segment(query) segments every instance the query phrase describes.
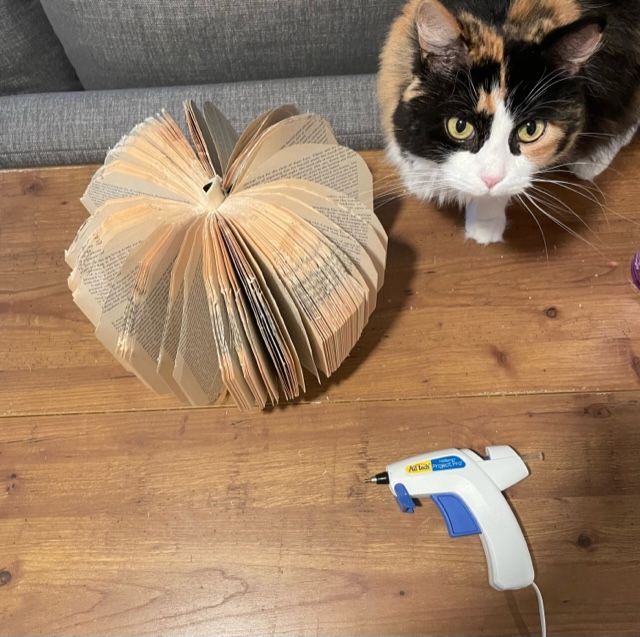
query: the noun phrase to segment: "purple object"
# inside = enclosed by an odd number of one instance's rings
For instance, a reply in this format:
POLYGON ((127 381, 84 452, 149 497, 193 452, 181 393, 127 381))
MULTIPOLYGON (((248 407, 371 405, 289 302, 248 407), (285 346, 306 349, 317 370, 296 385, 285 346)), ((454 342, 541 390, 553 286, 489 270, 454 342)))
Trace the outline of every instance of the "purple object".
POLYGON ((633 283, 639 291, 640 289, 640 251, 635 254, 635 255, 632 261, 631 266, 631 278, 633 283))

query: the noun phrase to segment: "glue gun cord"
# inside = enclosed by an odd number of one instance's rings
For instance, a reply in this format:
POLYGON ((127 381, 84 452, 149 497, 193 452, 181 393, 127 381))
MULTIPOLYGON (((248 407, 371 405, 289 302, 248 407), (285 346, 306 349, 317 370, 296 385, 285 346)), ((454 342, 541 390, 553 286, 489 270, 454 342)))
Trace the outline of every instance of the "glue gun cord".
POLYGON ((532 586, 536 594, 538 605, 540 626, 541 630, 541 637, 546 637, 546 623, 544 605, 542 594, 538 586, 533 581, 532 586))

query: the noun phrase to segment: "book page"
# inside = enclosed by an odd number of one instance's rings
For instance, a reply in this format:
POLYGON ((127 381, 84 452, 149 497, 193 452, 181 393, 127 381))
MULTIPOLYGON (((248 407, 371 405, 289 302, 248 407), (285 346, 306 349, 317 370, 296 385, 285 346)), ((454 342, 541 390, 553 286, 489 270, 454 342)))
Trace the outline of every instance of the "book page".
POLYGON ((147 119, 122 138, 107 154, 104 165, 94 175, 81 200, 91 215, 107 199, 134 196, 142 194, 186 201, 197 201, 197 192, 209 177, 200 165, 195 155, 176 123, 166 112, 160 116, 147 119))
POLYGON ((260 391, 260 383, 255 381, 256 388, 255 392, 260 394, 262 400, 271 402, 275 406, 278 402, 279 396, 278 381, 275 369, 265 345, 266 341, 274 342, 276 338, 263 335, 261 332, 274 322, 273 317, 271 320, 265 319, 265 315, 270 312, 270 308, 262 302, 261 296, 255 292, 258 287, 256 274, 251 268, 249 262, 243 253, 233 231, 228 225, 224 217, 219 215, 219 228, 226 248, 226 252, 236 274, 237 282, 240 286, 236 293, 236 306, 246 334, 248 343, 253 352, 258 372, 265 392, 264 396, 260 391))
POLYGON ((217 399, 221 399, 226 393, 222 378, 203 275, 203 232, 199 232, 194 241, 192 250, 184 274, 184 299, 182 320, 173 376, 192 405, 206 405, 217 399))
MULTIPOLYGON (((72 297, 75 303, 95 327, 100 319, 102 309, 111 290, 113 280, 116 274, 121 268, 129 253, 146 237, 143 233, 141 238, 133 237, 125 242, 114 241, 106 245, 98 238, 92 242, 83 250, 75 270, 71 274, 69 278, 69 286, 72 292, 72 297)), ((149 233, 154 228, 148 228, 149 233)))
MULTIPOLYGON (((170 222, 178 217, 195 215, 195 211, 189 207, 179 202, 167 202, 158 208, 158 200, 142 196, 134 198, 110 200, 101 206, 96 213, 85 220, 65 254, 65 261, 74 270, 83 251, 90 248, 98 235, 103 243, 115 234, 122 232, 128 232, 130 227, 150 220, 154 226, 162 222, 170 222)), ((76 275, 72 272, 70 283, 74 280, 76 275)))
POLYGON ((237 142, 229 158, 227 169, 224 176, 223 185, 228 192, 235 178, 235 172, 244 155, 263 131, 280 121, 287 118, 299 114, 297 109, 293 104, 284 105, 261 114, 250 123, 243 132, 237 142))
POLYGON ((184 116, 191 139, 202 168, 206 172, 210 179, 221 173, 216 168, 220 169, 220 165, 209 132, 206 128, 202 114, 192 100, 187 100, 182 103, 184 110, 184 116))
POLYGON ((258 261, 263 272, 273 272, 282 283, 298 311, 313 353, 314 363, 328 377, 335 364, 335 358, 331 345, 333 334, 331 325, 327 324, 324 316, 314 301, 315 291, 308 292, 307 275, 308 267, 286 247, 281 253, 281 246, 274 246, 273 240, 268 239, 274 235, 268 227, 256 227, 262 207, 255 204, 253 216, 247 214, 235 216, 229 220, 241 233, 254 258, 258 261))
POLYGON ((205 102, 203 107, 204 121, 215 147, 220 166, 219 176, 223 176, 226 171, 232 153, 237 143, 239 138, 237 133, 229 121, 213 103, 209 102, 205 102))
POLYGON ((203 168, 193 150, 188 144, 182 133, 172 119, 168 115, 159 119, 151 118, 145 121, 143 125, 137 127, 130 133, 121 139, 117 145, 107 153, 104 165, 108 165, 115 161, 124 161, 137 165, 142 168, 149 167, 155 170, 169 169, 175 172, 181 179, 201 183, 210 178, 210 174, 203 168))
POLYGON ((273 125, 264 131, 258 138, 253 141, 236 173, 233 189, 242 189, 244 178, 249 169, 255 172, 261 164, 268 160, 279 151, 286 147, 302 144, 314 144, 336 145, 337 141, 330 126, 326 120, 316 114, 302 114, 287 118, 273 125))
POLYGON ((104 163, 107 164, 114 159, 117 159, 120 152, 129 145, 137 144, 140 139, 147 139, 157 150, 159 154, 171 156, 176 152, 182 156, 196 161, 196 169, 201 169, 194 152, 178 125, 168 112, 163 110, 160 114, 148 117, 120 138, 116 145, 107 152, 104 163))
POLYGON ((138 189, 104 182, 104 165, 95 173, 80 199, 81 202, 90 215, 95 214, 96 210, 113 199, 138 197, 144 195, 138 189))
POLYGON ((318 272, 314 273, 317 285, 321 282, 323 292, 330 291, 330 295, 326 299, 327 308, 331 308, 334 302, 337 306, 330 315, 329 321, 334 321, 336 334, 344 330, 344 338, 340 351, 339 360, 342 361, 358 339, 375 303, 376 289, 367 285, 359 270, 344 252, 310 224, 301 220, 288 209, 268 204, 271 214, 270 220, 273 225, 279 225, 287 234, 293 226, 295 233, 295 240, 302 254, 306 253, 312 255, 317 265, 318 272))
POLYGON ((97 338, 112 354, 115 358, 129 370, 136 374, 145 384, 158 393, 168 393, 170 389, 155 372, 155 365, 142 365, 142 368, 137 370, 132 367, 124 354, 122 346, 128 335, 128 328, 137 304, 144 301, 144 297, 149 293, 147 289, 138 287, 142 256, 159 241, 163 241, 170 231, 166 224, 158 227, 130 252, 117 275, 113 277, 109 293, 102 307, 102 312, 97 323, 95 333, 97 338), (143 373, 150 369, 153 373, 147 374, 143 373))
POLYGON ((123 207, 104 219, 99 227, 81 244, 74 246, 74 267, 69 278, 69 286, 72 291, 74 301, 92 323, 96 326, 101 314, 112 284, 129 255, 159 227, 176 218, 190 216, 190 209, 178 206, 172 215, 165 211, 165 217, 160 217, 153 214, 153 207, 144 198, 140 198, 135 206, 128 208, 123 207))
POLYGON ((252 187, 252 191, 272 190, 283 193, 287 191, 298 193, 308 197, 325 200, 328 206, 325 214, 334 222, 356 239, 367 251, 375 262, 381 264, 383 273, 388 242, 388 237, 373 208, 366 208, 362 202, 326 186, 305 180, 293 179, 287 179, 272 183, 268 183, 252 187))
POLYGON ((202 165, 194 150, 184 135, 177 123, 167 111, 163 110, 154 118, 158 125, 154 127, 154 134, 147 134, 147 128, 141 133, 144 138, 170 160, 170 163, 179 166, 181 174, 192 179, 198 187, 211 178, 210 174, 202 165))
MULTIPOLYGON (((181 245, 172 267, 168 293, 167 308, 159 352, 157 360, 157 372, 168 385, 179 387, 175 381, 173 376, 181 329, 184 299, 184 281, 185 271, 193 248, 194 242, 200 235, 205 217, 199 216, 190 221, 185 231, 181 245)), ((185 402, 189 402, 181 389, 176 393, 185 402)))
POLYGON ((247 201, 247 205, 238 208, 238 212, 228 217, 229 221, 242 230, 245 241, 268 263, 268 267, 276 271, 294 300, 300 312, 313 350, 316 363, 327 360, 327 375, 336 369, 344 348, 338 344, 342 341, 350 343, 359 331, 359 324, 364 325, 368 292, 365 283, 360 287, 342 266, 333 251, 327 248, 321 235, 304 229, 304 225, 285 218, 273 207, 261 202, 247 201), (357 325, 350 324, 353 317, 357 325))
POLYGON ((267 192, 275 192, 303 201, 325 216, 356 240, 364 249, 370 257, 377 272, 378 290, 383 286, 387 247, 387 236, 380 225, 380 230, 384 239, 384 243, 380 238, 380 233, 376 225, 370 222, 372 218, 378 219, 371 210, 367 211, 361 202, 327 187, 301 180, 283 180, 272 184, 265 184, 252 188, 250 192, 260 198, 267 192))
POLYGON ((342 146, 315 144, 301 144, 285 148, 278 152, 268 160, 246 173, 243 183, 243 190, 262 184, 283 179, 301 179, 329 187, 362 202, 369 209, 373 209, 372 184, 372 177, 364 161, 356 152, 342 146))
POLYGON ((217 235, 220 248, 218 264, 222 291, 227 308, 233 343, 247 385, 251 392, 251 407, 258 405, 261 409, 265 407, 268 397, 267 388, 259 370, 260 365, 256 357, 260 350, 250 342, 250 336, 257 336, 248 312, 247 303, 238 278, 238 273, 234 267, 232 258, 229 252, 228 243, 224 238, 222 226, 225 222, 221 216, 217 215, 212 220, 210 227, 217 235), (225 294, 225 288, 230 291, 225 294))
POLYGON ((99 210, 92 215, 88 216, 78 230, 69 247, 65 251, 65 261, 72 270, 76 267, 79 255, 85 247, 86 248, 91 236, 95 233, 106 219, 108 217, 117 212, 127 211, 132 205, 136 206, 141 198, 122 199, 110 200, 101 206, 99 210))
POLYGON ((302 220, 288 209, 261 200, 259 204, 262 214, 261 223, 270 224, 271 231, 277 230, 284 239, 292 252, 296 252, 303 263, 315 263, 316 271, 311 271, 308 281, 313 282, 312 293, 317 298, 322 298, 330 312, 328 316, 329 322, 342 316, 343 322, 336 325, 346 325, 354 315, 358 320, 356 330, 359 335, 370 314, 370 303, 375 303, 376 291, 374 287, 369 288, 359 271, 345 253, 335 244, 329 241, 310 224, 302 220), (374 297, 370 302, 370 294, 374 297))
MULTIPOLYGON (((310 193, 293 189, 280 188, 277 192, 275 189, 263 189, 257 194, 255 188, 252 192, 255 198, 286 210, 310 224, 329 241, 336 245, 338 249, 337 254, 345 268, 353 275, 353 267, 356 267, 366 282, 370 290, 370 308, 372 312, 379 285, 379 277, 378 270, 370 256, 363 246, 356 239, 337 224, 332 221, 331 216, 337 216, 340 212, 339 207, 331 201, 310 193)), ((371 231, 372 236, 376 235, 371 231)))
POLYGON ((249 343, 245 325, 240 315, 243 308, 246 309, 245 299, 228 251, 220 226, 221 217, 217 215, 210 217, 209 226, 211 232, 216 264, 221 295, 226 307, 231 339, 230 343, 241 370, 245 383, 238 383, 244 394, 245 401, 251 409, 258 403, 262 409, 266 403, 267 393, 265 385, 258 371, 258 367, 253 348, 249 343))
POLYGON ((220 272, 218 265, 219 249, 215 249, 219 238, 211 232, 211 215, 205 219, 203 238, 203 274, 213 332, 215 340, 221 374, 225 386, 240 409, 245 410, 253 406, 251 393, 244 379, 236 351, 234 347, 232 330, 222 288, 222 283, 219 278, 220 272))
MULTIPOLYGON (((172 154, 178 154, 191 168, 194 175, 200 175, 202 167, 192 147, 175 120, 166 110, 162 109, 161 113, 154 118, 161 126, 158 127, 158 135, 149 141, 155 144, 163 143, 167 144, 172 154)), ((167 146, 161 145, 160 148, 165 154, 167 146)), ((208 174, 205 170, 201 175, 208 174)))
POLYGON ((156 192, 162 197, 167 199, 184 201, 195 205, 199 200, 204 183, 198 184, 177 174, 174 166, 167 167, 139 166, 123 160, 116 160, 105 167, 102 178, 107 180, 110 176, 113 182, 117 178, 123 181, 128 180, 132 183, 137 183, 139 188, 147 188, 142 192, 153 196, 156 192))
POLYGON ((119 172, 107 172, 103 167, 94 177, 81 197, 81 201, 90 214, 95 214, 96 210, 102 205, 113 199, 144 196, 153 197, 186 203, 194 204, 196 200, 192 197, 188 197, 165 188, 155 183, 119 172))
POLYGON ((133 295, 127 307, 124 324, 119 334, 117 354, 123 357, 137 376, 150 386, 155 386, 158 378, 174 393, 181 397, 182 393, 173 379, 165 379, 158 374, 157 367, 167 309, 171 271, 188 225, 188 220, 181 223, 172 224, 164 229, 154 242, 145 246, 144 251, 131 257, 138 260, 138 267, 133 287, 133 295))
POLYGON ((310 344, 298 312, 283 285, 278 280, 276 285, 270 269, 249 244, 252 239, 236 223, 236 215, 233 207, 226 204, 220 211, 230 231, 229 239, 234 245, 234 249, 229 251, 240 274, 239 278, 248 299, 265 347, 269 353, 287 400, 298 395, 298 386, 304 390, 305 386, 302 365, 317 375, 310 344))
POLYGON ((173 152, 169 155, 163 153, 146 138, 139 136, 132 139, 132 143, 123 146, 116 156, 109 163, 105 168, 105 173, 109 173, 115 164, 120 166, 119 171, 139 175, 148 180, 172 190, 189 194, 193 191, 198 191, 210 176, 201 170, 194 171, 193 162, 189 163, 179 153, 173 152))
POLYGON ((204 170, 210 179, 217 175, 222 174, 214 143, 209 130, 200 111, 192 100, 187 100, 183 102, 183 108, 188 129, 199 160, 204 170))

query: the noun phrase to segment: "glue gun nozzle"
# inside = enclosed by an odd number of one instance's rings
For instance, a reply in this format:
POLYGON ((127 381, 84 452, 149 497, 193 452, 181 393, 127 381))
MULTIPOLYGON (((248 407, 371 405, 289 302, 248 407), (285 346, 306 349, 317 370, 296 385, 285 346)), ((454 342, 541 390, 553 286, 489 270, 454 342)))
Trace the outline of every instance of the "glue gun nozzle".
POLYGON ((379 473, 369 478, 364 480, 365 483, 382 484, 389 484, 389 476, 387 472, 379 473))

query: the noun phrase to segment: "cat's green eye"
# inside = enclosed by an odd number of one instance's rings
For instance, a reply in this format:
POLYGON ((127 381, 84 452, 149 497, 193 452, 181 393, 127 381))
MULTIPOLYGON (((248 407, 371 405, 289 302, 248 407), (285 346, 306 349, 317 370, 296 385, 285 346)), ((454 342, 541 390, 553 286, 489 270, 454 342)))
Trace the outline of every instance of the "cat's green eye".
POLYGON ((457 117, 450 117, 446 123, 446 128, 447 132, 451 138, 457 141, 464 141, 469 139, 475 134, 475 129, 472 124, 465 120, 457 117))
POLYGON ((531 120, 524 123, 518 130, 518 137, 521 142, 526 143, 531 143, 540 139, 546 130, 546 123, 542 120, 531 120))

